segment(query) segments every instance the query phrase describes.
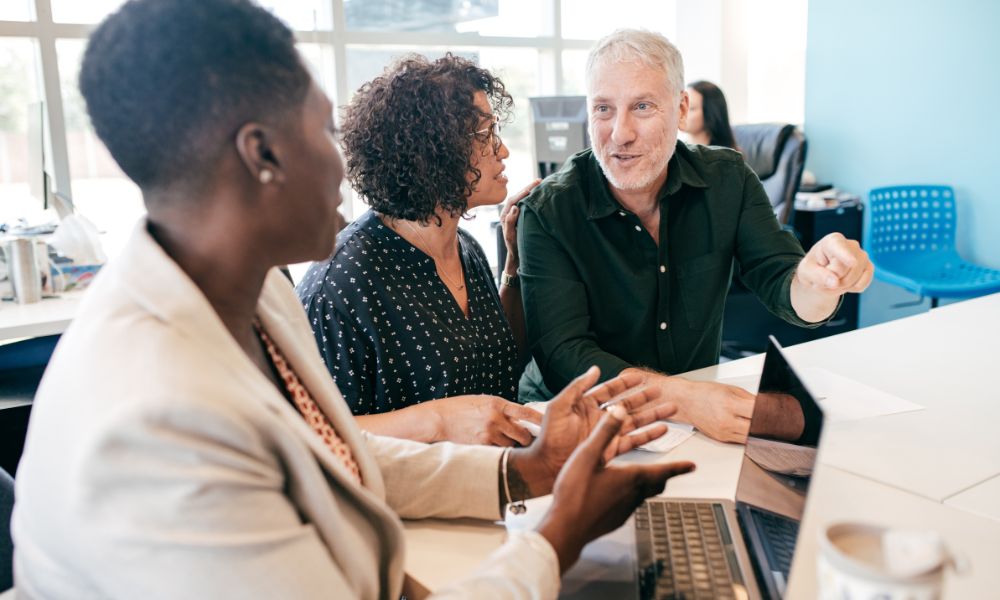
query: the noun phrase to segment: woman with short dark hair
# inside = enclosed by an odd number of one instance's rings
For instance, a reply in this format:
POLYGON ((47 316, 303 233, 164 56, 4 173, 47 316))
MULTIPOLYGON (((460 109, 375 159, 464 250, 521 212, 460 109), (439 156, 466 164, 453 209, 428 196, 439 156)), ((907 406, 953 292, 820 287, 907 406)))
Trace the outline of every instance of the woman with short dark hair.
POLYGON ((497 291, 489 264, 479 244, 457 225, 471 208, 500 204, 508 193, 504 162, 509 153, 500 136, 500 127, 509 117, 513 101, 501 80, 472 61, 449 53, 434 61, 418 55, 405 56, 360 89, 346 109, 343 124, 348 180, 372 208, 339 235, 336 251, 329 260, 313 265, 298 287, 325 362, 364 430, 427 442, 443 440, 500 445, 530 444, 531 435, 519 420, 539 423, 539 414, 516 403, 517 383, 526 358, 521 301, 516 282, 518 259, 514 228, 518 209, 514 205, 531 187, 514 196, 503 216, 508 252, 504 283, 497 291))

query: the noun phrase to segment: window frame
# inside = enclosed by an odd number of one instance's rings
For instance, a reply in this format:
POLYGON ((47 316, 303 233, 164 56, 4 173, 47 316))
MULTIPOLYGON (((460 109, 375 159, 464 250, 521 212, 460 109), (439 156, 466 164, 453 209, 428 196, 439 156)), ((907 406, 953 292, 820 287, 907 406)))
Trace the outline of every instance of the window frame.
MULTIPOLYGON (((555 85, 556 94, 563 94, 562 50, 588 49, 594 40, 563 40, 561 33, 561 12, 563 0, 549 0, 547 4, 552 25, 551 34, 535 37, 507 37, 485 36, 475 33, 443 32, 439 33, 347 31, 343 0, 324 0, 332 17, 332 29, 295 30, 296 42, 329 46, 333 52, 333 73, 323 73, 324 80, 334 82, 333 99, 336 106, 342 106, 349 101, 353 91, 348 87, 347 69, 337 67, 346 63, 347 47, 352 46, 416 46, 506 48, 528 49, 551 53, 554 58, 549 76, 555 85)), ((41 97, 45 103, 46 123, 55 188, 69 198, 73 198, 64 108, 56 46, 58 40, 69 39, 85 40, 97 25, 91 24, 58 23, 54 21, 50 0, 30 0, 32 18, 27 21, 0 21, 0 38, 10 37, 31 39, 36 42, 41 97)), ((350 202, 344 208, 351 212, 350 202)), ((357 215, 347 214, 348 219, 357 215)))
MULTIPOLYGON (((572 39, 563 37, 562 10, 572 8, 571 0, 544 0, 549 34, 533 37, 496 37, 464 32, 410 32, 350 31, 346 29, 345 0, 317 0, 317 8, 330 24, 330 29, 295 30, 296 42, 321 45, 332 52, 332 65, 327 66, 320 77, 327 84, 335 106, 343 106, 350 100, 353 90, 349 89, 348 70, 339 66, 346 64, 348 47, 380 47, 508 48, 533 50, 552 59, 539 62, 539 81, 547 82, 546 90, 562 96, 580 82, 578 76, 565 77, 565 51, 587 51, 593 43, 593 39, 572 39)), ((742 122, 748 108, 748 64, 746 55, 752 46, 745 31, 752 21, 739 6, 727 8, 717 2, 697 3, 676 1, 671 9, 677 34, 673 40, 688 57, 688 79, 707 78, 715 80, 726 90, 731 116, 735 122, 742 122)), ((11 37, 33 39, 38 49, 40 96, 45 103, 49 152, 56 190, 69 197, 73 197, 65 117, 56 48, 58 40, 67 39, 85 40, 97 25, 53 22, 51 0, 25 0, 33 11, 30 21, 0 21, 0 38, 11 37)), ((349 201, 344 206, 347 218, 355 218, 349 201)))

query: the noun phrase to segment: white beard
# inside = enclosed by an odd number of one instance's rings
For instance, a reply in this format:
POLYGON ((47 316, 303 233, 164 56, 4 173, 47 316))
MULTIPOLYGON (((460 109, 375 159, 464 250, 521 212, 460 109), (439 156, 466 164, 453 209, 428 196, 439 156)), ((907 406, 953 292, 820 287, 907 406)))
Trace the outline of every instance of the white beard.
MULTIPOLYGON (((606 163, 602 154, 595 151, 595 156, 605 176, 614 188, 625 191, 641 190, 650 186, 662 173, 673 153, 664 151, 661 156, 653 156, 651 161, 649 156, 643 157, 652 165, 659 165, 659 168, 647 168, 638 172, 634 171, 623 177, 619 177, 606 163)), ((673 151, 672 146, 668 150, 673 151)))

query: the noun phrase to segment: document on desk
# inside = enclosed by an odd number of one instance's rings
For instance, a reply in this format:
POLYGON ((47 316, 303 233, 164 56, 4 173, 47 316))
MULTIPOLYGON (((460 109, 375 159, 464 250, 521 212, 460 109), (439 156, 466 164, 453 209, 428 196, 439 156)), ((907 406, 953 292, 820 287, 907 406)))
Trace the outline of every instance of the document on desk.
POLYGON ((863 419, 919 410, 925 407, 817 366, 802 369, 801 374, 805 384, 812 393, 824 411, 824 416, 832 422, 863 419))
MULTIPOLYGON (((800 370, 805 384, 823 409, 825 417, 832 422, 861 419, 912 411, 921 410, 925 407, 820 367, 808 367, 800 370)), ((740 387, 752 393, 756 393, 760 379, 759 375, 746 375, 722 379, 717 382, 740 387)))
MULTIPOLYGON (((694 435, 694 426, 689 424, 665 421, 668 426, 668 432, 664 435, 641 446, 640 449, 651 452, 664 453, 668 452, 682 443, 694 435)), ((654 423, 640 430, 652 427, 654 423)))
MULTIPOLYGON (((668 426, 668 433, 639 447, 639 449, 651 452, 664 453, 668 452, 694 435, 693 425, 664 421, 668 426)), ((524 405, 540 413, 544 414, 548 406, 548 402, 533 402, 524 405)), ((540 433, 540 426, 522 420, 518 422, 527 429, 534 437, 540 433)), ((656 425, 654 423, 636 431, 647 429, 656 425)))

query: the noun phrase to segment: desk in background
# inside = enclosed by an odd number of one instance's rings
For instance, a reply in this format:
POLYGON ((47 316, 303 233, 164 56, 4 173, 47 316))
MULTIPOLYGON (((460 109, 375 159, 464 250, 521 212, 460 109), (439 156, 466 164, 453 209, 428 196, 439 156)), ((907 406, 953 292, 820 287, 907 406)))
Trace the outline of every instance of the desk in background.
POLYGON ((56 298, 46 298, 37 303, 22 305, 7 301, 0 302, 0 342, 13 339, 60 334, 65 330, 75 315, 84 292, 70 292, 62 294, 56 298))
MULTIPOLYGON (((990 296, 943 307, 924 314, 787 348, 788 355, 796 368, 821 367, 924 406, 925 410, 883 416, 861 421, 831 423, 826 429, 823 449, 803 523, 799 547, 789 580, 789 598, 816 597, 816 557, 819 533, 831 522, 846 520, 867 521, 898 527, 939 530, 949 547, 969 560, 966 574, 946 576, 945 597, 978 598, 995 596, 1000 586, 1000 467, 1000 436, 996 436, 996 424, 1000 422, 1000 387, 996 382, 995 340, 1000 339, 1000 293, 990 296)), ((458 524, 438 520, 407 522, 407 572, 432 590, 465 575, 502 542, 506 534, 502 525, 465 521, 458 524)), ((668 484, 667 497, 733 497, 744 447, 710 440, 699 434, 666 455, 631 453, 619 460, 695 461, 699 469, 668 484)), ((713 380, 760 373, 761 355, 685 374, 690 379, 713 380)))
POLYGON ((55 298, 47 298, 37 303, 22 305, 11 302, 0 302, 0 466, 9 473, 14 473, 22 450, 33 398, 46 364, 58 338, 74 317, 84 292, 69 292, 55 298))

